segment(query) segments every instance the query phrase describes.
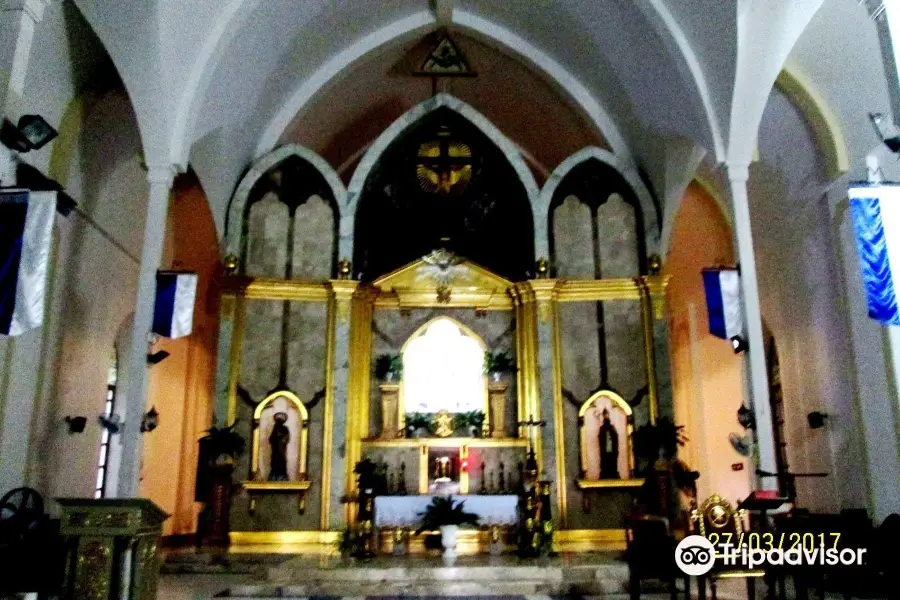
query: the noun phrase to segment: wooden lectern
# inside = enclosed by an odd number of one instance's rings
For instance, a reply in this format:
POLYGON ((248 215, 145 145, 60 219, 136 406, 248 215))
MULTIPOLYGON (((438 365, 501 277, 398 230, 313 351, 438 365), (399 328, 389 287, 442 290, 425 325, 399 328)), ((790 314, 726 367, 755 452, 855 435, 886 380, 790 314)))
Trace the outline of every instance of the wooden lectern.
POLYGON ((122 598, 133 600, 155 600, 159 570, 159 540, 163 523, 169 516, 148 499, 98 499, 64 498, 57 500, 62 507, 60 533, 66 539, 67 554, 63 598, 67 600, 118 600, 122 598))

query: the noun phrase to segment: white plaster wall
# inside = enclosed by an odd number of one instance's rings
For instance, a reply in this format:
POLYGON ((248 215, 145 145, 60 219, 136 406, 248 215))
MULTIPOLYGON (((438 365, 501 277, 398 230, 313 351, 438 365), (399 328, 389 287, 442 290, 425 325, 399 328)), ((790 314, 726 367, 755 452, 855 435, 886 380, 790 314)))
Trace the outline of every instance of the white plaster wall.
POLYGON ((26 481, 48 497, 92 495, 101 429, 96 418, 103 410, 110 355, 133 307, 137 266, 133 256, 140 247, 147 190, 146 175, 140 165, 140 139, 133 109, 123 90, 86 95, 83 88, 100 82, 83 71, 107 59, 97 55, 98 44, 71 5, 51 3, 35 37, 25 90, 18 102, 21 111, 41 114, 62 132, 59 139, 24 158, 65 183, 67 189, 93 224, 82 216, 57 217, 55 252, 57 257, 51 272, 49 307, 44 328, 14 340, 0 339, 0 432, 6 432, 0 463, 0 491, 26 481), (64 416, 87 416, 88 424, 83 434, 68 434, 64 416))
POLYGON ((791 473, 828 472, 826 479, 797 479, 798 503, 813 510, 835 512, 842 508, 866 506, 865 485, 861 485, 865 464, 852 380, 848 375, 853 359, 847 320, 841 306, 841 289, 836 283, 840 278, 825 191, 824 168, 813 138, 801 114, 780 91, 771 92, 760 129, 759 144, 760 162, 753 165, 748 186, 763 318, 775 338, 779 352, 786 418, 784 430, 791 473), (830 414, 825 429, 811 430, 805 416, 814 410, 830 414))

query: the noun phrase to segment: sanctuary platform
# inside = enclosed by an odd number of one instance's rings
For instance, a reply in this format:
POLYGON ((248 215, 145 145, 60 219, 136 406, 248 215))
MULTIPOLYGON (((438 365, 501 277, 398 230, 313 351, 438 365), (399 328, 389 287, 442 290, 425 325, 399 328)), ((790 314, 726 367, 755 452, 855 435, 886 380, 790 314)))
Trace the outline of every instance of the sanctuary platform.
POLYGON ((526 561, 512 556, 459 556, 451 566, 439 557, 378 557, 366 560, 345 559, 335 556, 241 555, 237 554, 175 553, 167 557, 164 573, 171 575, 178 573, 232 575, 237 577, 225 579, 219 588, 209 588, 213 597, 264 598, 306 598, 314 596, 348 596, 403 597, 468 596, 601 595, 606 598, 627 598, 628 567, 618 552, 563 555, 526 561))

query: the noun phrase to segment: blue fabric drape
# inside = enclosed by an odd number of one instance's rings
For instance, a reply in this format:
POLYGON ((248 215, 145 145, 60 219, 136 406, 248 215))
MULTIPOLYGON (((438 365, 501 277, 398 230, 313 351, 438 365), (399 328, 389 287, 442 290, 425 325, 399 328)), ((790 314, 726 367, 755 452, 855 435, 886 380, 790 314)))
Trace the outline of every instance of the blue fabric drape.
POLYGON ((856 234, 858 251, 862 268, 862 274, 868 300, 868 313, 870 317, 884 324, 900 325, 900 318, 888 251, 888 241, 886 237, 881 212, 880 201, 878 197, 853 198, 850 203, 856 234))

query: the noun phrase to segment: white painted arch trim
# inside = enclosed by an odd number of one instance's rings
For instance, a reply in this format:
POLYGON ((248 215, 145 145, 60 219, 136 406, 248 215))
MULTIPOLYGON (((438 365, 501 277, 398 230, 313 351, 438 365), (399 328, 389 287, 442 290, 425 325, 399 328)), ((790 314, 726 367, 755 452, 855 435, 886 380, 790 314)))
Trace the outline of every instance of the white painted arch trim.
MULTIPOLYGON (((612 150, 624 160, 632 161, 631 149, 610 114, 580 81, 546 53, 503 26, 463 10, 453 9, 453 23, 463 30, 468 30, 491 40, 542 72, 566 93, 589 118, 594 126, 610 144, 612 150)), ((304 81, 281 107, 265 129, 256 147, 255 156, 262 156, 276 145, 294 118, 301 112, 308 102, 336 76, 358 60, 388 43, 428 31, 438 26, 432 11, 425 10, 413 14, 378 30, 358 40, 330 59, 304 81)))
MULTIPOLYGON (((638 199, 642 212, 647 249, 648 254, 658 252, 660 234, 657 210, 649 190, 641 179, 635 167, 622 161, 610 151, 593 146, 582 149, 565 159, 553 172, 541 191, 535 213, 542 218, 545 235, 549 235, 549 212, 553 197, 558 187, 572 169, 589 160, 593 159, 605 164, 617 171, 631 188, 638 199)), ((538 226, 536 218, 536 231, 538 226)))
POLYGON ((718 163, 726 159, 726 150, 722 134, 722 128, 716 115, 708 85, 705 75, 696 54, 687 37, 675 18, 666 6, 664 0, 648 0, 647 5, 654 11, 662 26, 668 33, 685 62, 690 73, 693 78, 697 93, 703 106, 714 146, 713 151, 718 163))
POLYGON ((290 143, 278 148, 255 161, 239 183, 230 203, 226 235, 226 248, 228 253, 238 255, 241 248, 241 237, 244 212, 249 195, 257 181, 269 171, 290 157, 296 156, 306 161, 324 177, 330 188, 338 208, 338 219, 343 213, 343 207, 346 203, 347 191, 336 172, 323 158, 313 151, 298 144, 290 143))
POLYGON ((347 210, 354 213, 366 180, 375 164, 388 147, 406 131, 427 115, 441 108, 449 109, 465 118, 483 133, 501 150, 516 172, 527 193, 530 202, 534 207, 539 195, 539 189, 534 177, 518 147, 483 115, 470 105, 449 94, 441 93, 420 103, 402 115, 383 131, 371 145, 356 168, 347 189, 347 210))
POLYGON ((401 135, 427 115, 441 108, 449 109, 463 117, 482 132, 504 155, 517 174, 525 190, 532 212, 537 247, 541 233, 537 226, 539 218, 538 208, 539 189, 534 176, 517 146, 483 115, 466 103, 446 93, 441 93, 420 103, 402 115, 383 131, 371 145, 360 161, 347 188, 346 205, 342 205, 340 233, 340 253, 342 257, 351 257, 353 248, 353 236, 357 206, 367 179, 375 165, 382 155, 401 135))
POLYGON ((305 105, 336 76, 357 61, 382 46, 396 40, 401 40, 434 29, 436 22, 433 13, 427 9, 408 16, 371 33, 358 40, 325 62, 292 93, 267 126, 257 145, 255 156, 263 155, 276 145, 296 115, 301 112, 305 105))
POLYGON ((569 95, 594 124, 597 129, 609 143, 612 151, 630 161, 632 154, 629 146, 612 117, 591 92, 573 75, 550 56, 523 38, 504 26, 464 10, 453 9, 453 23, 465 29, 492 40, 508 49, 547 76, 569 95))
POLYGON ((224 48, 231 42, 253 12, 261 0, 230 0, 218 16, 210 33, 206 38, 190 71, 185 85, 176 107, 169 150, 171 161, 182 172, 186 171, 192 142, 193 132, 202 101, 208 89, 219 60, 224 53, 224 48))

